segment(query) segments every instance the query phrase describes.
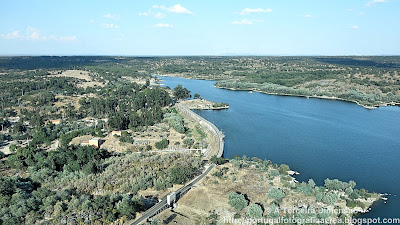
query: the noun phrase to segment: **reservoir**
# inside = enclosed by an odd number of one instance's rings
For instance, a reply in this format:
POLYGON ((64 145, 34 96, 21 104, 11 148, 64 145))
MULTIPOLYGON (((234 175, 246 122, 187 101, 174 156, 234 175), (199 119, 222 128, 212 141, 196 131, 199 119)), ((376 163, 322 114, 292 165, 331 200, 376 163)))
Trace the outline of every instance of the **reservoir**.
POLYGON ((400 107, 386 107, 370 110, 349 102, 322 99, 268 95, 255 92, 223 90, 213 87, 214 81, 194 80, 172 77, 161 77, 163 84, 173 89, 176 85, 181 84, 191 91, 192 96, 197 93, 207 100, 230 103, 230 108, 226 110, 214 111, 195 111, 201 116, 213 123, 226 134, 224 158, 232 158, 236 155, 268 159, 277 164, 287 164, 293 170, 300 172, 296 178, 300 181, 307 181, 310 177, 319 185, 323 185, 323 181, 327 178, 345 181, 354 180, 357 184, 356 188, 364 188, 372 192, 385 193, 390 194, 386 204, 382 201, 375 204, 370 212, 359 217, 376 218, 400 218, 400 107))

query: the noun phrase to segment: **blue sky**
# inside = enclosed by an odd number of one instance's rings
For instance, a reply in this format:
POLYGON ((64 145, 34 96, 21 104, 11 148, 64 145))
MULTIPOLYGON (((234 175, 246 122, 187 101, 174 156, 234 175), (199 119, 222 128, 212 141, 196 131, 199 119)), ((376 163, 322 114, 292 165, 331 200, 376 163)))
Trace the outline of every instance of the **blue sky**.
POLYGON ((233 54, 274 55, 400 55, 400 0, 249 0, 245 1, 225 0, 150 0, 146 1, 130 0, 97 1, 19 0, 0 0, 0 55, 229 55, 233 54))

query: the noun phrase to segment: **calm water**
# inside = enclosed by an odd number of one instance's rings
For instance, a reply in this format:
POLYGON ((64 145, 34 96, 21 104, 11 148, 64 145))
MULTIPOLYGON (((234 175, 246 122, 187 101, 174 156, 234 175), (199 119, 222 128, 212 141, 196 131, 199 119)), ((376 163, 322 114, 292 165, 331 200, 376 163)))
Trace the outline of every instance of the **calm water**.
POLYGON ((228 102, 230 106, 229 110, 215 111, 196 111, 202 116, 213 123, 226 134, 226 141, 224 157, 229 158, 245 155, 270 160, 274 163, 280 164, 285 163, 292 169, 300 172, 298 180, 305 181, 312 177, 318 185, 322 185, 325 178, 337 178, 344 181, 355 180, 358 188, 364 188, 371 191, 391 194, 386 204, 380 202, 376 204, 371 212, 363 217, 385 217, 392 218, 400 216, 400 107, 385 107, 372 110, 368 110, 355 104, 339 101, 294 97, 268 95, 254 92, 251 94, 244 91, 233 91, 213 88, 214 81, 192 80, 180 78, 162 77, 164 85, 174 88, 177 84, 181 84, 191 91, 192 96, 196 93, 209 100, 219 102, 228 102))

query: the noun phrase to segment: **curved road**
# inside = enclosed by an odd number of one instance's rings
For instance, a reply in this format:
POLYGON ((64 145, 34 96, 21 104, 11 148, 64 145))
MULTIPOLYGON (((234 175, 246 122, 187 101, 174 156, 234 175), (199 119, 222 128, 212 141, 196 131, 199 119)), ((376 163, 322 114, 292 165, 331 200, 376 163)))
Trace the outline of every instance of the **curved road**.
MULTIPOLYGON (((222 157, 224 148, 224 136, 222 132, 218 130, 218 128, 213 124, 200 116, 181 104, 177 103, 176 106, 189 116, 201 123, 204 127, 208 129, 217 136, 218 144, 218 149, 217 158, 222 157)), ((159 200, 162 200, 156 204, 152 207, 145 211, 142 216, 133 221, 130 221, 126 224, 133 225, 138 225, 142 223, 148 219, 160 213, 169 207, 167 203, 167 196, 165 196, 159 200)), ((191 181, 186 185, 180 188, 176 192, 176 201, 180 198, 186 193, 197 183, 203 178, 217 165, 211 164, 207 169, 203 171, 203 173, 191 181)))

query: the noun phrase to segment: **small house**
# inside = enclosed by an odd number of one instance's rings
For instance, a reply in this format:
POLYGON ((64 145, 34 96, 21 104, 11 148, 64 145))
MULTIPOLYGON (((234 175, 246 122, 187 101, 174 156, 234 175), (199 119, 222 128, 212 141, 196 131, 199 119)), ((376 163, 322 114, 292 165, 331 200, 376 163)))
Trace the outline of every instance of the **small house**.
POLYGON ((81 144, 81 146, 92 146, 96 148, 99 148, 101 143, 101 142, 100 138, 92 138, 92 139, 84 141, 81 144))

